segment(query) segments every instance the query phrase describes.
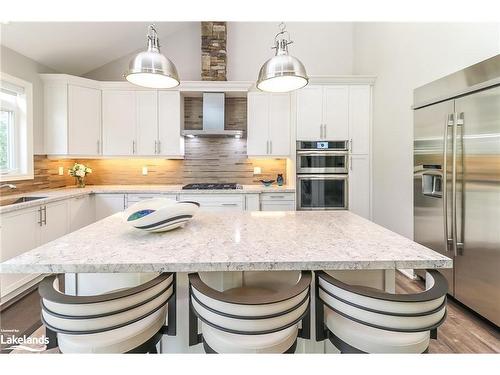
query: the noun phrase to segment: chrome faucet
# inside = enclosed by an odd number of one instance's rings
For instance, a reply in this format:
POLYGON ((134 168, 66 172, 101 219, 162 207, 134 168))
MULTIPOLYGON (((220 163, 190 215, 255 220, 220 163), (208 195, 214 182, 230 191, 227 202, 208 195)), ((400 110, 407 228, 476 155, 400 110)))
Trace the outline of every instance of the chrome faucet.
POLYGON ((5 188, 3 187, 7 187, 11 189, 16 189, 16 185, 12 184, 2 184, 1 186, 0 184, 0 189, 5 188))

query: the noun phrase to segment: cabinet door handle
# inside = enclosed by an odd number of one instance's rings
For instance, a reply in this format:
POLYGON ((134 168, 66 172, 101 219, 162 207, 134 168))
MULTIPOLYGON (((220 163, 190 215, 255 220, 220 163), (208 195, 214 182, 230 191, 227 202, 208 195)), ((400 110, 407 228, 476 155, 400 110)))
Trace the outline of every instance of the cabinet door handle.
POLYGON ((268 153, 272 154, 272 140, 269 141, 270 145, 270 152, 268 153))
POLYGON ((323 124, 323 136, 326 140, 327 136, 327 124, 323 124))
POLYGON ((352 155, 349 159, 349 168, 351 172, 353 170, 352 165, 353 164, 352 161, 352 155))
POLYGON ((157 142, 156 139, 154 145, 155 149, 154 153, 155 155, 158 154, 157 149, 157 142))
POLYGON ((135 139, 132 143, 132 151, 134 155, 136 152, 136 144, 135 139))
POLYGON ((352 137, 349 141, 349 148, 350 152, 352 152, 353 142, 352 137))
POLYGON ((45 205, 43 208, 44 215, 43 218, 43 224, 46 225, 47 225, 47 209, 45 205))
POLYGON ((101 141, 97 140, 97 154, 100 154, 100 142, 101 141))
POLYGON ((39 219, 38 223, 41 227, 43 222, 42 219, 42 207, 39 207, 38 211, 39 215, 39 219))
POLYGON ((161 152, 161 142, 162 141, 158 140, 158 154, 162 153, 161 152))

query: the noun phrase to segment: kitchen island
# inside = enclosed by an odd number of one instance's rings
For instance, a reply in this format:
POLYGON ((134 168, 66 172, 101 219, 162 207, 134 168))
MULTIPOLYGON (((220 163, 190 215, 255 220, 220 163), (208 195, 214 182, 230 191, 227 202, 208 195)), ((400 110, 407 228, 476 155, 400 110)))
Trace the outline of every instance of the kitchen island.
MULTIPOLYGON (((100 283, 109 286, 113 275, 169 271, 178 273, 177 283, 178 313, 178 336, 163 338, 163 350, 167 352, 190 352, 202 349, 195 347, 189 348, 187 344, 187 298, 187 272, 208 272, 218 280, 221 290, 240 281, 244 271, 336 270, 338 276, 349 282, 359 283, 393 292, 395 268, 452 268, 452 261, 448 258, 348 211, 297 211, 293 212, 238 212, 216 213, 200 212, 183 228, 163 233, 147 233, 133 228, 124 221, 120 212, 0 264, 1 273, 66 273, 67 291, 80 294, 100 283)), ((317 343, 312 340, 304 340, 297 351, 314 352, 324 352, 329 344, 317 343)))
POLYGON ((128 225, 119 213, 94 223, 0 264, 1 273, 109 273, 143 272, 246 271, 282 270, 352 270, 412 268, 449 268, 453 265, 450 259, 372 222, 347 211, 296 211, 292 212, 238 212, 216 213, 200 212, 183 228, 163 233, 151 233, 140 231, 128 225))

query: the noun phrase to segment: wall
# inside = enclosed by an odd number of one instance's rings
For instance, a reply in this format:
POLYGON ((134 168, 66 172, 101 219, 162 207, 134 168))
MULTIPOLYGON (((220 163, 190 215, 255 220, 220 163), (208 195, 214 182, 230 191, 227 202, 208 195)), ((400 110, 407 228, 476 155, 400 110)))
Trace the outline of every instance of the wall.
MULTIPOLYGON (((287 28, 291 34, 291 39, 295 42, 290 47, 290 53, 298 57, 306 65, 308 74, 313 75, 347 75, 352 74, 353 52, 353 23, 287 22, 287 28)), ((279 31, 277 22, 227 22, 227 80, 246 80, 255 81, 261 66, 266 60, 273 56, 273 51, 269 48, 273 46, 274 35, 279 31)), ((201 80, 201 26, 194 24, 187 27, 160 40, 163 53, 175 63, 181 80, 201 80)), ((83 75, 87 78, 106 81, 123 80, 122 75, 126 70, 133 53, 111 62, 83 75)))
MULTIPOLYGON (((190 23, 181 29, 160 39, 160 44, 161 52, 175 63, 178 73, 182 80, 201 80, 201 29, 198 23, 190 23)), ((123 75, 128 68, 129 61, 137 53, 144 50, 146 46, 118 59, 110 62, 83 75, 84 77, 97 80, 108 81, 120 81, 124 80, 123 75)))
POLYGON ((425 23, 359 23, 354 26, 354 74, 372 74, 377 76, 374 91, 373 147, 373 215, 374 221, 409 238, 413 238, 413 183, 412 179, 413 157, 413 114, 411 109, 413 89, 443 76, 500 53, 500 24, 450 23, 429 24, 425 23))
POLYGON ((44 130, 43 119, 44 115, 43 110, 43 84, 38 75, 40 73, 56 73, 55 71, 32 60, 27 57, 16 52, 4 46, 0 46, 0 71, 1 71, 29 82, 33 83, 33 132, 34 154, 44 154, 44 130))
MULTIPOLYGON (((289 46, 289 52, 301 60, 305 66, 309 75, 352 75, 353 63, 353 24, 345 22, 288 22, 286 26, 294 43, 289 46)), ((228 22, 227 48, 228 52, 228 80, 248 80, 253 81, 257 79, 259 70, 263 63, 274 55, 274 50, 270 50, 274 45, 274 37, 279 30, 277 22, 228 22)))

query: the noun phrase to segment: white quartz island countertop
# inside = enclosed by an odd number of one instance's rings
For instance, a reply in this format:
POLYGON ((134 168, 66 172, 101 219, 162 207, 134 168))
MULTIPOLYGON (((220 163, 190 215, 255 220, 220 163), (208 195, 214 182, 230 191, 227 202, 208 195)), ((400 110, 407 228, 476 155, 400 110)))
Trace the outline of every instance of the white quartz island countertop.
POLYGON ((451 259, 347 211, 297 211, 293 212, 241 212, 199 213, 182 228, 163 233, 147 233, 131 227, 123 219, 121 213, 111 216, 0 264, 0 271, 4 273, 74 273, 97 272, 149 272, 166 271, 181 272, 204 271, 287 270, 344 270, 414 268, 452 268, 451 259))

